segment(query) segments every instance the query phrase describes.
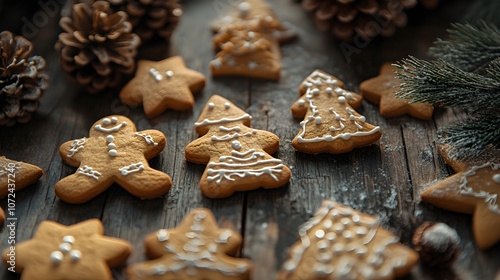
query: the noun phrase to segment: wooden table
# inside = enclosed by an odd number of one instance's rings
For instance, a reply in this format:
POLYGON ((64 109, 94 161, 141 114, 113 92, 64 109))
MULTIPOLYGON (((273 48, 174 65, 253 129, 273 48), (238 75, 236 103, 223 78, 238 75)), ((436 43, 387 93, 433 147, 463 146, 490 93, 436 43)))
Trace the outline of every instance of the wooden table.
MULTIPOLYGON (((174 55, 183 55, 188 66, 208 76, 206 89, 195 95, 196 101, 193 111, 168 111, 148 121, 141 107, 130 108, 120 103, 117 90, 95 95, 88 95, 66 79, 57 62, 58 57, 53 47, 59 31, 57 26, 58 16, 48 16, 48 22, 32 35, 36 53, 46 57, 52 84, 41 99, 41 106, 30 123, 9 128, 0 128, 2 155, 37 165, 44 169, 44 176, 34 185, 17 193, 16 211, 18 218, 17 241, 29 240, 42 220, 52 220, 68 225, 91 218, 102 219, 107 235, 128 239, 135 249, 127 264, 145 260, 143 242, 144 236, 158 229, 175 227, 190 210, 197 207, 207 207, 214 212, 220 226, 235 229, 245 237, 241 255, 253 259, 256 268, 253 279, 273 279, 284 260, 289 246, 297 240, 297 228, 313 214, 323 199, 329 198, 378 217, 382 225, 400 237, 404 244, 409 245, 414 229, 424 221, 442 221, 456 229, 462 239, 461 247, 463 251, 452 270, 440 271, 417 267, 407 279, 494 279, 500 266, 500 243, 485 252, 478 249, 473 239, 471 228, 471 217, 434 208, 419 201, 419 195, 427 187, 453 173, 440 156, 434 144, 438 130, 461 117, 455 110, 437 109, 431 121, 422 121, 406 116, 387 120, 379 114, 378 107, 365 101, 358 112, 366 116, 368 121, 381 127, 384 136, 378 144, 339 155, 308 155, 294 151, 290 141, 300 131, 299 121, 290 115, 290 106, 298 97, 298 87, 302 80, 316 68, 322 69, 345 81, 347 89, 357 91, 360 82, 376 75, 381 64, 386 61, 394 61, 412 54, 422 58, 435 37, 444 36, 449 23, 459 20, 469 5, 465 0, 444 2, 438 10, 413 12, 411 25, 392 38, 374 41, 358 49, 348 63, 335 40, 317 30, 298 4, 290 0, 270 0, 279 18, 296 25, 301 39, 282 46, 283 63, 282 79, 278 82, 236 77, 210 78, 208 65, 215 55, 211 47, 212 34, 206 24, 224 12, 215 7, 236 2, 231 0, 185 1, 182 21, 172 39, 171 45, 159 44, 142 48, 138 57, 157 60, 174 55), (162 198, 143 201, 131 195, 116 185, 89 202, 81 205, 69 205, 55 197, 53 188, 57 181, 75 172, 74 168, 63 163, 58 154, 59 146, 66 141, 87 136, 91 125, 100 118, 112 114, 123 114, 132 119, 140 130, 151 128, 161 130, 167 136, 167 146, 159 156, 150 161, 151 167, 164 171, 172 177, 174 187, 162 198), (206 166, 187 163, 183 155, 185 145, 197 138, 193 125, 211 94, 221 94, 252 115, 254 128, 271 131, 281 138, 281 147, 275 157, 282 159, 293 171, 289 185, 273 190, 258 190, 237 194, 225 199, 208 199, 201 195, 197 185, 206 166)), ((22 17, 30 20, 41 7, 34 0, 30 5, 4 2, 0 25, 5 29, 20 33, 25 22, 22 17)), ((0 248, 6 248, 8 232, 5 228, 0 231, 0 248)), ((114 269, 114 279, 125 279, 124 269, 114 269)), ((0 279, 19 279, 15 274, 1 272, 0 279)), ((0 203, 4 209, 8 201, 4 199, 0 203)))

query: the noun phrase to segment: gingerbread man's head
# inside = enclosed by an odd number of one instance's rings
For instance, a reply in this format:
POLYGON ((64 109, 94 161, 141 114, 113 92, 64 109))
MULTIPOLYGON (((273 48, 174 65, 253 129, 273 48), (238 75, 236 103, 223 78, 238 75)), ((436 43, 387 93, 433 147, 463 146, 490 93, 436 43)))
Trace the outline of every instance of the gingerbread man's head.
POLYGON ((105 117, 94 123, 90 131, 90 137, 97 137, 101 136, 106 137, 109 135, 122 135, 131 134, 137 131, 134 123, 128 118, 124 116, 118 115, 113 115, 105 117))

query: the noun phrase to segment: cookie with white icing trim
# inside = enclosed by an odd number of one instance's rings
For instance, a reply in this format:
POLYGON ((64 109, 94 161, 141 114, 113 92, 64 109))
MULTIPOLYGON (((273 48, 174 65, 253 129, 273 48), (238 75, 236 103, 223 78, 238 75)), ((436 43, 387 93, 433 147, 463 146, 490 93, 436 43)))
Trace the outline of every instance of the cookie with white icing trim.
MULTIPOLYGON (((18 161, 11 160, 6 158, 3 155, 0 159, 0 198, 3 198, 9 196, 9 198, 15 198, 14 192, 18 191, 30 185, 35 183, 43 174, 42 169, 34 165, 18 161)), ((0 207, 0 225, 4 222, 5 218, 5 213, 0 207)))
POLYGON ((187 68, 182 57, 178 56, 174 56, 161 61, 154 61, 140 60, 134 78, 120 91, 120 99, 124 104, 131 105, 138 105, 143 104, 145 113, 148 118, 152 118, 159 115, 167 109, 182 110, 193 109, 194 98, 192 93, 201 90, 205 85, 205 79, 204 75, 198 72, 187 68))
POLYGON ((327 73, 320 70, 314 70, 301 84, 299 88, 301 97, 292 105, 291 109, 292 115, 296 118, 305 118, 301 123, 301 132, 293 139, 292 144, 296 151, 312 154, 327 153, 345 153, 357 148, 371 145, 379 141, 381 137, 380 127, 372 125, 366 122, 366 118, 355 111, 355 109, 361 106, 362 100, 361 96, 353 92, 348 91, 344 89, 344 83, 335 77, 327 73))
POLYGON ((411 249, 404 246, 398 242, 399 238, 389 231, 381 228, 375 217, 358 211, 330 200, 324 200, 321 206, 314 216, 299 229, 299 241, 289 249, 288 258, 283 265, 278 278, 282 280, 349 279, 363 280, 374 279, 383 279, 387 280, 402 276, 408 273, 418 261, 418 254, 411 249))
POLYGON ((434 107, 427 103, 408 103, 407 101, 395 97, 396 91, 400 89, 401 81, 396 78, 396 71, 399 69, 389 63, 384 63, 381 68, 378 76, 362 82, 359 87, 361 93, 365 99, 375 104, 379 104, 380 114, 388 118, 398 117, 406 114, 424 120, 430 120, 434 111, 434 107))
POLYGON ((211 61, 210 65, 210 69, 213 76, 228 75, 236 75, 275 80, 279 79, 282 65, 281 61, 280 42, 288 41, 296 37, 296 33, 292 31, 278 20, 272 11, 269 5, 260 0, 246 0, 235 6, 232 12, 220 20, 212 29, 217 33, 213 39, 214 48, 218 51, 215 60, 211 61))
MULTIPOLYGON (((46 280, 63 279, 67 280, 78 279, 109 280, 113 279, 110 267, 118 267, 124 264, 132 250, 131 245, 126 240, 104 236, 104 229, 101 221, 95 218, 69 226, 65 226, 52 221, 43 221, 38 228, 32 239, 16 244, 15 249, 15 273, 22 273, 21 280, 46 280)), ((4 263, 10 268, 11 252, 9 247, 4 252, 2 256, 4 263)))
POLYGON ((211 211, 203 208, 193 209, 176 229, 161 229, 147 236, 145 240, 146 253, 152 260, 132 265, 127 268, 128 280, 152 280, 156 279, 169 280, 185 279, 224 280, 249 279, 252 269, 252 262, 247 259, 230 257, 238 252, 243 238, 232 230, 219 228, 211 211))
POLYGON ((269 155, 279 151, 279 139, 275 134, 262 130, 250 128, 251 116, 221 96, 215 95, 210 98, 195 125, 196 131, 202 136, 189 144, 185 149, 185 156, 188 161, 199 164, 208 164, 200 180, 200 189, 205 196, 213 198, 221 198, 230 196, 236 191, 246 191, 256 189, 260 187, 269 188, 279 187, 287 183, 290 179, 291 173, 289 168, 280 160, 269 155))
POLYGON ((148 130, 137 132, 135 124, 125 116, 113 115, 101 119, 95 123, 90 130, 90 136, 66 142, 60 148, 59 152, 62 159, 67 163, 78 168, 76 173, 60 180, 55 187, 55 193, 61 199, 70 203, 83 203, 95 197, 104 191, 115 182, 132 194, 143 199, 150 199, 159 197, 166 193, 172 185, 172 181, 168 175, 149 166, 148 161, 159 154, 166 145, 166 139, 163 133, 157 130, 148 130))
POLYGON ((450 147, 442 144, 439 149, 446 163, 452 167, 457 173, 433 185, 424 191, 421 195, 422 201, 429 203, 437 207, 460 213, 473 214, 473 231, 476 243, 480 249, 487 249, 500 241, 500 209, 497 198, 500 196, 500 158, 496 155, 480 161, 463 161, 450 158, 446 150, 450 147))

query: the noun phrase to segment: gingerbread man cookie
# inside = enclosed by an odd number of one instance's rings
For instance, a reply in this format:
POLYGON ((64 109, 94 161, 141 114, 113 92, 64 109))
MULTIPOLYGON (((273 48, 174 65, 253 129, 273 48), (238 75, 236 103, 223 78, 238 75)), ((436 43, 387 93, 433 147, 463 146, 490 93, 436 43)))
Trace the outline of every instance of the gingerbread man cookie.
POLYGON ((123 265, 133 249, 129 243, 121 239, 103 236, 104 230, 101 220, 92 219, 70 226, 66 226, 50 221, 43 221, 38 228, 32 239, 15 245, 15 252, 10 248, 4 251, 2 258, 7 267, 15 266, 15 272, 22 273, 21 280, 80 280, 84 279, 101 280, 109 280, 113 279, 110 268, 123 265), (11 257, 15 253, 15 262, 11 257))
POLYGON ((158 155, 165 147, 166 139, 163 133, 157 130, 148 130, 137 132, 134 123, 126 117, 118 115, 103 118, 94 124, 90 131, 90 137, 69 141, 60 146, 60 156, 67 163, 78 168, 76 173, 60 180, 55 187, 56 196, 69 203, 83 203, 95 197, 104 191, 115 182, 132 194, 143 199, 157 198, 166 193, 172 185, 170 177, 164 173, 149 167, 148 160, 158 155))
POLYGON ((180 56, 176 56, 157 62, 153 61, 139 60, 137 70, 135 76, 120 92, 120 99, 124 104, 131 105, 138 105, 143 104, 145 113, 148 118, 152 118, 159 115, 167 109, 182 110, 193 109, 194 99, 192 92, 196 92, 202 89, 205 85, 205 78, 203 74, 190 69, 186 68, 184 60, 180 56))
POLYGON ((270 156, 279 149, 279 137, 269 132, 250 128, 251 116, 221 96, 213 95, 208 102, 195 125, 196 130, 202 137, 190 143, 185 149, 185 156, 188 161, 199 164, 208 164, 200 183, 200 189, 204 195, 213 198, 223 198, 231 195, 236 191, 245 191, 255 189, 259 187, 274 188, 284 185, 290 180, 291 173, 288 167, 284 165, 282 161, 270 156))
POLYGON ((296 33, 292 31, 280 22, 276 17, 269 6, 261 0, 247 0, 236 6, 231 14, 226 16, 212 28, 217 32, 213 39, 213 45, 219 52, 214 60, 210 63, 210 69, 213 76, 226 75, 239 75, 267 79, 278 80, 280 76, 281 64, 280 42, 288 41, 296 37, 296 33))
POLYGON ((473 227, 474 237, 480 249, 487 249, 500 241, 500 209, 497 199, 500 195, 500 158, 496 157, 484 162, 474 162, 462 161, 450 158, 447 153, 447 145, 440 146, 440 151, 446 163, 452 167, 457 173, 441 181, 425 190, 421 195, 422 201, 429 203, 437 207, 456 212, 469 214, 473 214, 473 227))
MULTIPOLYGON (((15 196, 14 192, 18 191, 30 185, 35 183, 43 174, 42 169, 34 165, 22 162, 11 160, 6 158, 3 155, 0 159, 0 198, 8 197, 15 200, 15 196)), ((4 211, 0 207, 0 226, 5 220, 5 215, 4 211)))
POLYGON ((211 211, 203 208, 193 209, 177 228, 168 230, 162 229, 147 236, 145 240, 146 253, 152 260, 127 267, 128 280, 174 280, 181 279, 204 280, 243 280, 248 279, 252 270, 252 262, 247 259, 235 258, 230 256, 238 252, 242 242, 242 237, 231 230, 219 228, 211 211))
POLYGON ((348 152, 356 148, 370 145, 380 140, 381 136, 380 128, 367 123, 365 117, 357 113, 354 109, 360 107, 362 102, 362 97, 355 93, 343 89, 344 85, 342 81, 327 73, 320 70, 316 70, 307 77, 299 87, 300 93, 302 97, 292 105, 291 109, 293 117, 305 119, 300 124, 302 128, 300 133, 293 139, 292 144, 297 151, 313 154, 326 153, 343 153, 348 152))
POLYGON ((360 93, 369 101, 376 104, 379 104, 380 114, 388 118, 397 117, 407 114, 414 117, 425 120, 430 120, 434 110, 433 106, 427 103, 409 103, 404 100, 395 97, 395 93, 400 89, 401 81, 396 78, 396 71, 399 69, 389 63, 385 63, 380 70, 380 75, 371 79, 365 81, 360 84, 360 93))
POLYGON ((398 237, 387 230, 380 227, 375 217, 357 211, 349 207, 341 205, 330 200, 325 200, 315 215, 299 229, 299 241, 292 246, 289 251, 289 257, 283 265, 278 278, 282 280, 289 279, 299 280, 332 279, 353 279, 357 280, 380 279, 391 279, 402 276, 408 273, 418 261, 418 253, 398 243, 398 237))

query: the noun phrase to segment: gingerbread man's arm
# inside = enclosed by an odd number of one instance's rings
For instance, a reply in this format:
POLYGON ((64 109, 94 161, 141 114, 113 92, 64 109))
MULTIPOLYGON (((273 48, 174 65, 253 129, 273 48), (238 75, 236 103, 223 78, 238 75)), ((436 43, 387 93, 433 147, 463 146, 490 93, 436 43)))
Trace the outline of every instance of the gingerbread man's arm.
POLYGON ((71 140, 66 142, 60 146, 59 153, 63 161, 71 166, 78 167, 83 159, 84 159, 86 154, 85 149, 86 146, 92 146, 94 139, 85 137, 79 139, 71 140))
POLYGON ((348 99, 348 104, 354 109, 356 109, 360 107, 362 103, 363 99, 363 98, 361 95, 351 91, 345 90, 345 92, 350 93, 352 96, 352 98, 348 99))
POLYGON ((139 149, 143 150, 146 158, 148 160, 158 155, 164 148, 166 144, 166 138, 164 134, 160 131, 156 130, 143 130, 145 131, 134 132, 133 139, 132 143, 139 149))

